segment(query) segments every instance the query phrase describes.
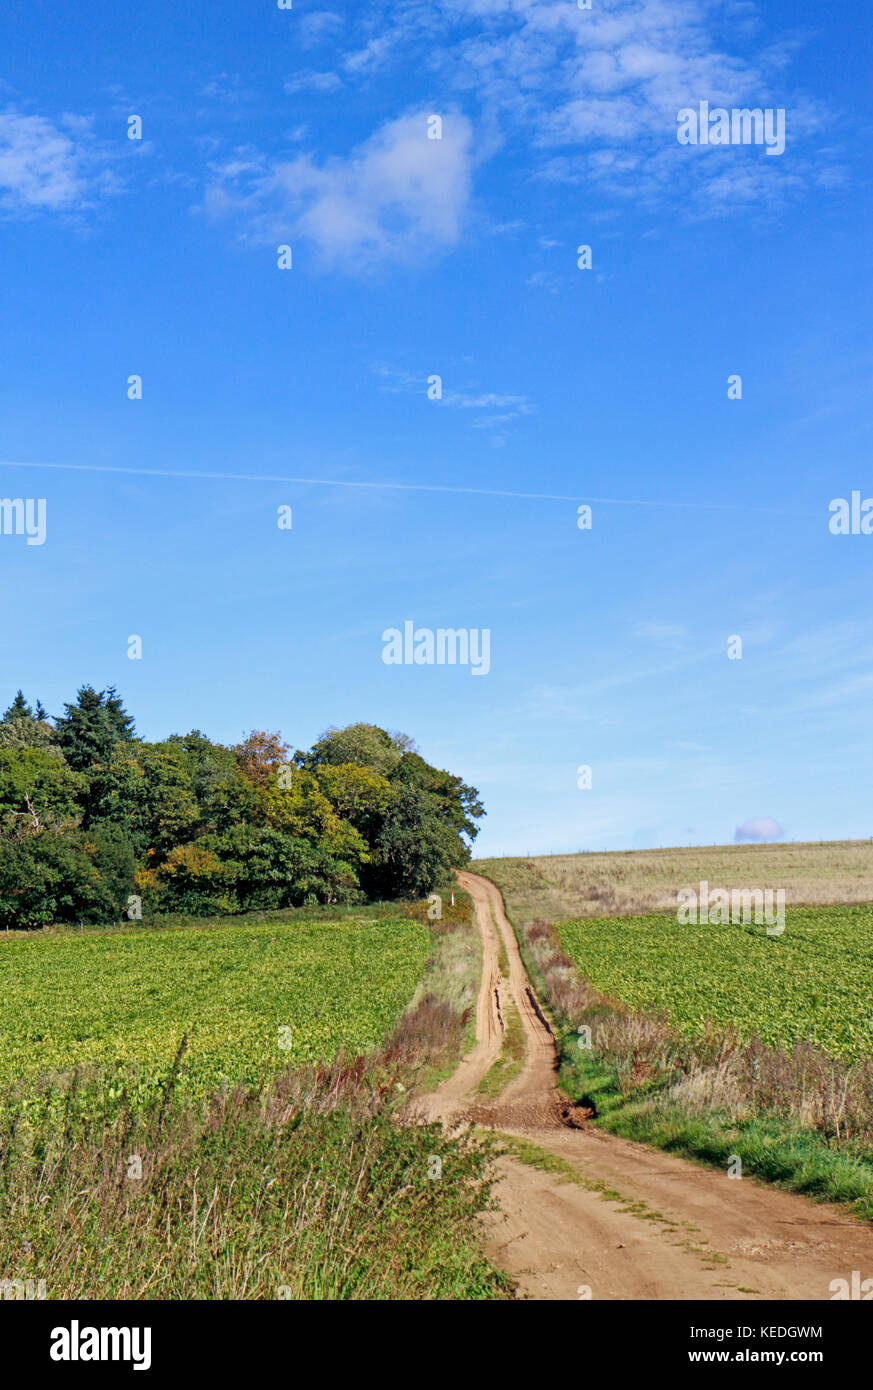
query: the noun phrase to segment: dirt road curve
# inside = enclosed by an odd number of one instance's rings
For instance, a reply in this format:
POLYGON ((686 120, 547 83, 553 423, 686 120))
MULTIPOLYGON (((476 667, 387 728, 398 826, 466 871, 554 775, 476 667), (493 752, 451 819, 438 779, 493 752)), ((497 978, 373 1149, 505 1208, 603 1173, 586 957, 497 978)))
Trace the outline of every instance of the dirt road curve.
POLYGON ((475 901, 483 945, 483 978, 478 1002, 476 1046, 455 1073, 424 1101, 427 1113, 448 1123, 470 1120, 532 1142, 570 1165, 578 1180, 547 1172, 512 1158, 501 1158, 498 1190, 503 1216, 488 1219, 487 1248, 491 1258, 518 1278, 521 1297, 539 1299, 593 1299, 788 1300, 829 1300, 831 1282, 860 1270, 862 1279, 873 1276, 873 1232, 837 1209, 680 1160, 592 1129, 570 1130, 560 1119, 561 1104, 555 1088, 555 1049, 549 1025, 532 990, 498 890, 482 877, 462 872, 459 880, 475 901), (524 1069, 493 1103, 477 1102, 476 1087, 500 1053, 507 1001, 516 1002, 528 1041, 524 1069), (499 939, 509 962, 508 978, 500 971, 499 939))

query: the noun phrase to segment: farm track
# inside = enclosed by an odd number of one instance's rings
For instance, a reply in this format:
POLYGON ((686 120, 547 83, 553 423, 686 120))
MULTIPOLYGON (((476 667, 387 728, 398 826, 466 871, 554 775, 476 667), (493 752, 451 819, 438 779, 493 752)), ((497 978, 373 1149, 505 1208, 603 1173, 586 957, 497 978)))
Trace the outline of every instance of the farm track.
POLYGON ((447 1124, 475 1123, 535 1144, 576 1170, 578 1183, 504 1155, 498 1162, 500 1213, 486 1218, 486 1250, 494 1262, 517 1278, 520 1297, 536 1299, 593 1299, 776 1300, 829 1300, 831 1281, 860 1271, 862 1279, 873 1276, 873 1231, 832 1205, 814 1203, 745 1178, 731 1181, 727 1175, 607 1134, 591 1126, 570 1130, 560 1118, 564 1102, 556 1087, 557 1053, 550 1027, 532 989, 499 891, 487 879, 461 872, 460 884, 473 897, 483 946, 483 971, 478 1003, 475 1047, 454 1073, 421 1102, 426 1114, 447 1124), (527 1055, 523 1070, 495 1101, 483 1102, 474 1091, 500 1054, 506 1005, 514 1000, 526 1031, 527 1055), (509 963, 508 979, 499 971, 499 939, 509 963))

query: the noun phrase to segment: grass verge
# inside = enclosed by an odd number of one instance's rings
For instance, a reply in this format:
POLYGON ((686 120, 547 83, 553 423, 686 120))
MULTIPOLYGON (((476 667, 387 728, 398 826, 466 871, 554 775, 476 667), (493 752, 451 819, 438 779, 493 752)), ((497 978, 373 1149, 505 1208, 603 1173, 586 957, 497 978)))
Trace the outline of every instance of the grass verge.
POLYGON ((513 1003, 507 1002, 504 1011, 504 1031, 499 1056, 479 1082, 477 1090, 480 1095, 493 1100, 502 1093, 506 1088, 522 1071, 527 1053, 526 1036, 520 1014, 513 1003))

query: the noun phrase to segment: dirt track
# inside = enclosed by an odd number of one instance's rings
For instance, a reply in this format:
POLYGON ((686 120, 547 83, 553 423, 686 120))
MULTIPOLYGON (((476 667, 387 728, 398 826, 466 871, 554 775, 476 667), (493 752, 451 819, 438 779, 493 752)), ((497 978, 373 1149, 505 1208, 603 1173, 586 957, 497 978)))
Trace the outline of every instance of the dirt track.
POLYGON ((873 1231, 834 1208, 696 1165, 589 1128, 570 1129, 560 1120, 561 1102, 555 1087, 556 1054, 551 1030, 533 993, 498 889, 481 877, 461 872, 459 881, 474 899, 483 945, 483 973, 477 1011, 476 1045, 454 1074, 422 1102, 428 1114, 447 1123, 470 1121, 528 1140, 564 1160, 578 1174, 578 1183, 508 1157, 501 1158, 498 1192, 503 1216, 489 1218, 485 1245, 491 1258, 517 1278, 521 1297, 539 1299, 737 1299, 829 1300, 831 1280, 873 1277, 873 1231), (474 1089, 500 1054, 506 1000, 513 999, 524 1023, 528 1055, 522 1072, 493 1103, 477 1101, 474 1089), (499 969, 498 931, 509 963, 508 980, 499 969))

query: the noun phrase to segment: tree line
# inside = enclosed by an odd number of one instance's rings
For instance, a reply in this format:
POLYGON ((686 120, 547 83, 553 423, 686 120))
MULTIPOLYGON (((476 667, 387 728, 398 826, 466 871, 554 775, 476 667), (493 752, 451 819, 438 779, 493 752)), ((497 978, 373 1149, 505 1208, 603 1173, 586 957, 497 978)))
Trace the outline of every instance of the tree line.
POLYGON ((114 687, 99 691, 86 684, 60 716, 50 718, 40 701, 31 706, 20 690, 0 721, 0 926, 13 929, 38 928, 50 923, 95 923, 168 914, 212 915, 332 902, 421 897, 467 860, 484 810, 475 787, 425 761, 410 738, 366 723, 328 729, 308 751, 292 751, 279 734, 256 730, 234 747, 214 742, 197 730, 154 743, 140 738, 114 687))

